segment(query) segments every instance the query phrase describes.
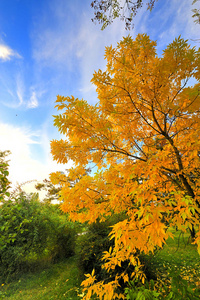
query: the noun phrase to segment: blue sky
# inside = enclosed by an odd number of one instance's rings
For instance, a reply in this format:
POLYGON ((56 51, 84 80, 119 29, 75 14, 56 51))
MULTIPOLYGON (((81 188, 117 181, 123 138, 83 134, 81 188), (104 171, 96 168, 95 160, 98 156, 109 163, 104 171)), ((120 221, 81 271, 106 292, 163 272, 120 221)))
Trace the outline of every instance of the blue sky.
POLYGON ((135 19, 135 27, 130 31, 125 31, 123 22, 118 20, 103 31, 100 30, 100 25, 92 23, 93 11, 90 6, 91 0, 0 0, 0 131, 0 150, 11 150, 10 163, 10 179, 14 185, 30 180, 48 178, 49 173, 56 170, 63 170, 69 167, 71 163, 66 167, 53 162, 50 153, 50 139, 60 139, 57 129, 53 127, 53 114, 57 114, 54 107, 57 94, 68 96, 72 95, 76 97, 83 98, 90 103, 96 103, 97 99, 95 88, 90 82, 94 70, 105 69, 104 51, 105 47, 111 45, 115 46, 125 35, 130 34, 134 39, 138 33, 147 33, 152 40, 157 40, 157 48, 160 55, 167 44, 180 35, 188 40, 192 45, 199 46, 196 40, 200 38, 200 25, 196 25, 192 17, 192 0, 159 0, 151 13, 146 11, 145 5, 135 19))

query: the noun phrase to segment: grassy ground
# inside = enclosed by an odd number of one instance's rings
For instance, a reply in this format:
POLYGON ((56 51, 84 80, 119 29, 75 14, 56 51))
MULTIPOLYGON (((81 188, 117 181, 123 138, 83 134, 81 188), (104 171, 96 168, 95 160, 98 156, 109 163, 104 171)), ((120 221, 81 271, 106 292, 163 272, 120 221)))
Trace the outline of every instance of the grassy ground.
MULTIPOLYGON (((28 274, 20 278, 20 280, 0 286, 0 299, 17 300, 56 300, 54 299, 81 300, 78 296, 81 281, 75 258, 71 258, 63 262, 54 265, 49 268, 34 274, 28 274)), ((153 257, 150 262, 151 267, 154 273, 159 274, 163 281, 167 280, 168 275, 173 269, 173 272, 180 272, 181 276, 188 281, 188 284, 194 289, 200 289, 200 257, 196 250, 196 246, 191 244, 189 241, 189 234, 181 235, 176 231, 174 241, 173 239, 169 239, 166 246, 153 257)))
POLYGON ((80 285, 81 281, 74 257, 63 262, 56 264, 45 270, 39 272, 35 274, 27 274, 22 277, 18 281, 7 284, 1 286, 0 291, 0 299, 17 300, 51 300, 60 299, 76 300, 81 298, 78 295, 78 289, 80 285))
POLYGON ((155 271, 155 272, 160 274, 160 275, 163 280, 168 277, 170 273, 178 274, 179 273, 183 279, 187 280, 189 285, 194 289, 199 288, 200 290, 200 257, 197 251, 196 245, 191 244, 190 238, 189 234, 182 234, 179 232, 174 232, 174 239, 168 239, 167 243, 162 250, 158 251, 158 253, 152 258, 151 262, 151 266, 155 271))

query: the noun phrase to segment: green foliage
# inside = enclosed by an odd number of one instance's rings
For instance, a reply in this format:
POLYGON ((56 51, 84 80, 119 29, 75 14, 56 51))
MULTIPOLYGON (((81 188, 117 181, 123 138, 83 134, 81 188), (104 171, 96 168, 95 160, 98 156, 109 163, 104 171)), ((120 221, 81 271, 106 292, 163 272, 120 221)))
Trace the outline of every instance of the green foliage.
POLYGON ((125 292, 127 300, 152 300, 156 299, 161 300, 165 299, 166 300, 179 300, 186 299, 195 300, 199 299, 200 293, 199 294, 200 291, 196 289, 192 289, 188 286, 188 282, 181 277, 179 273, 173 271, 170 275, 171 281, 171 285, 169 286, 164 285, 160 286, 156 286, 155 282, 152 280, 144 285, 139 285, 138 287, 135 283, 131 282, 129 287, 125 289, 125 292))
POLYGON ((5 196, 9 197, 9 192, 8 192, 10 181, 9 183, 8 177, 9 173, 8 170, 8 165, 9 167, 8 161, 5 160, 6 156, 10 154, 10 151, 0 151, 0 203, 4 200, 5 196))
POLYGON ((182 278, 179 273, 172 272, 170 275, 171 279, 171 286, 172 287, 168 288, 168 294, 166 298, 168 300, 180 300, 185 299, 198 300, 200 295, 200 290, 194 289, 196 290, 191 289, 188 285, 188 281, 182 278))
POLYGON ((85 232, 78 237, 76 244, 76 253, 79 269, 84 273, 90 273, 95 268, 98 280, 102 279, 106 274, 105 270, 101 270, 102 260, 102 252, 108 250, 110 246, 113 246, 113 241, 109 241, 108 235, 111 230, 110 224, 108 221, 102 222, 97 221, 97 222, 90 225, 86 232, 85 232))
POLYGON ((143 285, 136 282, 132 282, 129 287, 125 289, 127 299, 156 299, 163 300, 190 299, 194 300, 199 299, 200 295, 199 282, 199 270, 200 265, 198 253, 195 245, 191 245, 188 241, 189 233, 184 235, 177 231, 174 235, 174 239, 169 239, 163 249, 159 251, 151 257, 149 256, 140 257, 145 266, 147 266, 148 272, 150 272, 156 276, 155 280, 149 280, 143 285))
POLYGON ((77 235, 78 226, 75 225, 70 222, 68 222, 66 216, 62 218, 57 214, 55 214, 54 217, 51 217, 51 230, 50 237, 48 243, 48 250, 51 255, 51 258, 54 262, 74 255, 75 253, 75 246, 77 235))
MULTIPOLYGON (((198 256, 195 245, 187 244, 189 234, 185 235, 185 240, 181 239, 178 246, 178 241, 179 233, 177 232, 174 239, 169 239, 163 250, 159 251, 152 261, 152 268, 154 268, 157 273, 159 268, 165 275, 161 281, 157 280, 149 280, 149 282, 144 285, 139 285, 136 283, 131 283, 127 289, 126 287, 126 296, 127 300, 136 299, 172 300, 181 299, 185 300, 190 299, 195 300, 200 298, 200 290, 190 286, 189 278, 185 278, 184 274, 181 271, 181 281, 179 272, 183 267, 179 264, 181 260, 187 268, 197 265, 199 257, 198 256), (168 285, 165 279, 166 275, 171 276, 173 280, 168 280, 168 285), (174 264, 178 266, 178 272, 173 269, 174 264), (186 288, 186 296, 182 296, 183 294, 184 288, 186 288), (162 268, 162 264, 163 262, 166 268, 162 268), (182 284, 183 277, 185 279, 182 284)), ((81 298, 76 294, 82 294, 81 289, 78 287, 81 281, 81 277, 77 265, 77 260, 73 257, 50 266, 49 268, 34 274, 27 274, 20 277, 20 280, 2 285, 0 293, 0 299, 19 300, 24 299, 29 300, 66 299, 77 300, 81 298)), ((52 211, 57 211, 56 206, 51 206, 52 211)), ((190 269, 186 269, 187 274, 190 269)), ((196 280, 199 281, 199 275, 196 280)))
MULTIPOLYGON (((149 300, 160 299, 159 296, 162 295, 158 292, 149 288, 149 287, 144 285, 142 286, 137 287, 132 281, 130 284, 129 282, 130 287, 125 289, 125 293, 127 300, 149 300)), ((154 285, 153 279, 151 282, 151 285, 154 285)))
POLYGON ((15 199, 4 201, 0 208, 0 269, 1 279, 8 279, 17 274, 18 273, 26 271, 44 262, 53 261, 73 255, 76 235, 76 229, 70 225, 66 217, 62 216, 57 208, 49 204, 44 204, 39 201, 37 195, 33 195, 29 196, 24 193, 20 193, 15 199))
MULTIPOLYGON (((103 280, 107 282, 111 280, 117 273, 120 274, 125 270, 130 275, 134 270, 134 266, 130 265, 128 260, 121 263, 121 266, 117 266, 114 270, 106 271, 105 268, 102 268, 103 262, 102 258, 104 251, 109 251, 109 248, 114 246, 114 239, 111 240, 109 237, 109 233, 110 233, 113 225, 120 221, 124 220, 125 216, 124 214, 114 215, 106 220, 105 222, 100 222, 98 221, 89 225, 85 232, 78 237, 76 244, 76 251, 77 262, 80 269, 83 274, 87 273, 91 273, 94 268, 95 272, 97 281, 103 280)), ((155 278, 155 274, 149 270, 149 266, 147 262, 143 258, 143 264, 147 265, 146 266, 145 271, 147 277, 150 276, 150 278, 155 278)), ((120 283, 122 290, 126 285, 121 278, 120 283)))

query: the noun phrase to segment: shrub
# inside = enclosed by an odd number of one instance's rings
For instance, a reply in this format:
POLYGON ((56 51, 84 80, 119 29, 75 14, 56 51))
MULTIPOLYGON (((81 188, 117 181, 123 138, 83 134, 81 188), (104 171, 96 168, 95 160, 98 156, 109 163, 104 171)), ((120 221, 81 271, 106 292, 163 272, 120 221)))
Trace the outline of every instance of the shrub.
POLYGON ((41 203, 36 195, 27 195, 24 193, 20 193, 15 199, 4 201, 0 208, 0 270, 1 278, 5 280, 10 278, 15 274, 29 270, 34 266, 39 265, 43 262, 48 262, 53 261, 73 255, 76 235, 76 229, 67 220, 66 216, 62 216, 59 209, 50 204, 45 204, 41 203))
MULTIPOLYGON (((121 263, 121 267, 117 266, 114 270, 108 272, 102 268, 103 261, 102 260, 103 252, 109 250, 109 248, 114 246, 114 240, 109 240, 109 233, 111 232, 112 226, 117 222, 121 221, 126 217, 123 214, 119 215, 115 215, 103 222, 98 221, 88 226, 84 234, 79 235, 76 242, 76 251, 77 262, 80 270, 82 274, 91 273, 94 268, 97 281, 103 280, 108 283, 117 273, 122 274, 126 270, 127 274, 130 275, 134 272, 134 266, 131 265, 128 260, 121 263)), ((155 272, 150 263, 152 258, 151 256, 140 253, 139 256, 141 263, 143 266, 143 270, 148 281, 154 279, 152 280, 156 280, 157 276, 155 272)), ((120 291, 124 293, 124 289, 128 287, 121 278, 119 281, 120 287, 120 291)))
POLYGON ((113 246, 113 241, 110 241, 108 235, 111 230, 109 227, 108 222, 101 223, 98 221, 88 227, 87 232, 79 236, 76 243, 76 253, 79 267, 82 273, 90 273, 94 268, 97 275, 97 279, 102 279, 105 275, 105 271, 101 269, 102 262, 101 260, 103 251, 108 250, 110 246, 113 246))
POLYGON ((66 219, 66 215, 63 219, 58 215, 57 214, 52 218, 51 219, 51 234, 49 234, 49 241, 47 249, 48 249, 50 255, 53 262, 58 262, 56 261, 61 260, 74 255, 75 253, 75 243, 77 236, 77 230, 76 226, 75 226, 66 219))
MULTIPOLYGON (((109 250, 109 248, 114 246, 114 239, 110 240, 109 235, 111 231, 113 225, 117 222, 124 220, 125 217, 123 213, 118 215, 114 215, 108 219, 104 222, 99 222, 98 220, 94 223, 88 226, 85 233, 81 235, 77 238, 76 245, 76 254, 78 265, 82 273, 83 274, 87 273, 91 273, 93 269, 95 269, 96 279, 99 280, 104 280, 109 281, 111 277, 112 277, 117 273, 122 273, 126 269, 131 273, 134 271, 132 266, 129 266, 129 260, 122 263, 121 267, 116 267, 115 270, 108 272, 104 269, 101 268, 103 262, 102 260, 103 252, 109 250)), ((122 281, 121 283, 122 287, 123 285, 122 281)))

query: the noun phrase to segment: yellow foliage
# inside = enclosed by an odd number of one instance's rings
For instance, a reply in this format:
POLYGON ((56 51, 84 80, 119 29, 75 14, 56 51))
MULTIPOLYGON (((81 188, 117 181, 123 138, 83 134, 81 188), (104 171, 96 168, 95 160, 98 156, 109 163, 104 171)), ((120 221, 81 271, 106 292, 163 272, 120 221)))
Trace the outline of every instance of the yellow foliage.
MULTIPOLYGON (((127 219, 113 226, 110 237, 115 239, 115 247, 104 253, 104 262, 103 267, 110 271, 127 259, 136 268, 131 277, 138 278, 144 282, 145 278, 137 255, 138 251, 146 253, 152 252, 158 247, 162 247, 170 233, 169 228, 175 226, 183 231, 188 228, 192 231, 199 226, 200 204, 200 85, 200 54, 185 41, 179 37, 172 42, 163 52, 160 58, 156 53, 156 42, 150 40, 147 35, 138 35, 134 41, 130 36, 123 39, 115 49, 111 47, 106 47, 107 70, 95 72, 92 81, 96 86, 99 102, 95 105, 89 105, 86 101, 77 99, 73 97, 57 97, 56 108, 63 113, 54 117, 54 124, 62 134, 66 136, 65 140, 52 140, 51 145, 51 151, 54 159, 62 164, 72 160, 75 166, 69 170, 67 176, 57 173, 51 175, 52 182, 62 184, 60 195, 63 201, 62 208, 73 220, 93 222, 98 218, 102 220, 113 213, 126 212, 127 219), (98 171, 94 174, 88 170, 94 165, 98 171), (197 81, 193 86, 189 86, 191 77, 197 81)), ((95 281, 94 273, 85 279, 82 284, 86 293, 84 299, 88 299, 95 294, 101 299, 123 299, 122 295, 115 294, 119 279, 123 277, 125 282, 129 280, 126 274, 118 274, 114 280, 108 283, 95 281)), ((195 242, 200 249, 200 233, 197 229, 195 242)))

